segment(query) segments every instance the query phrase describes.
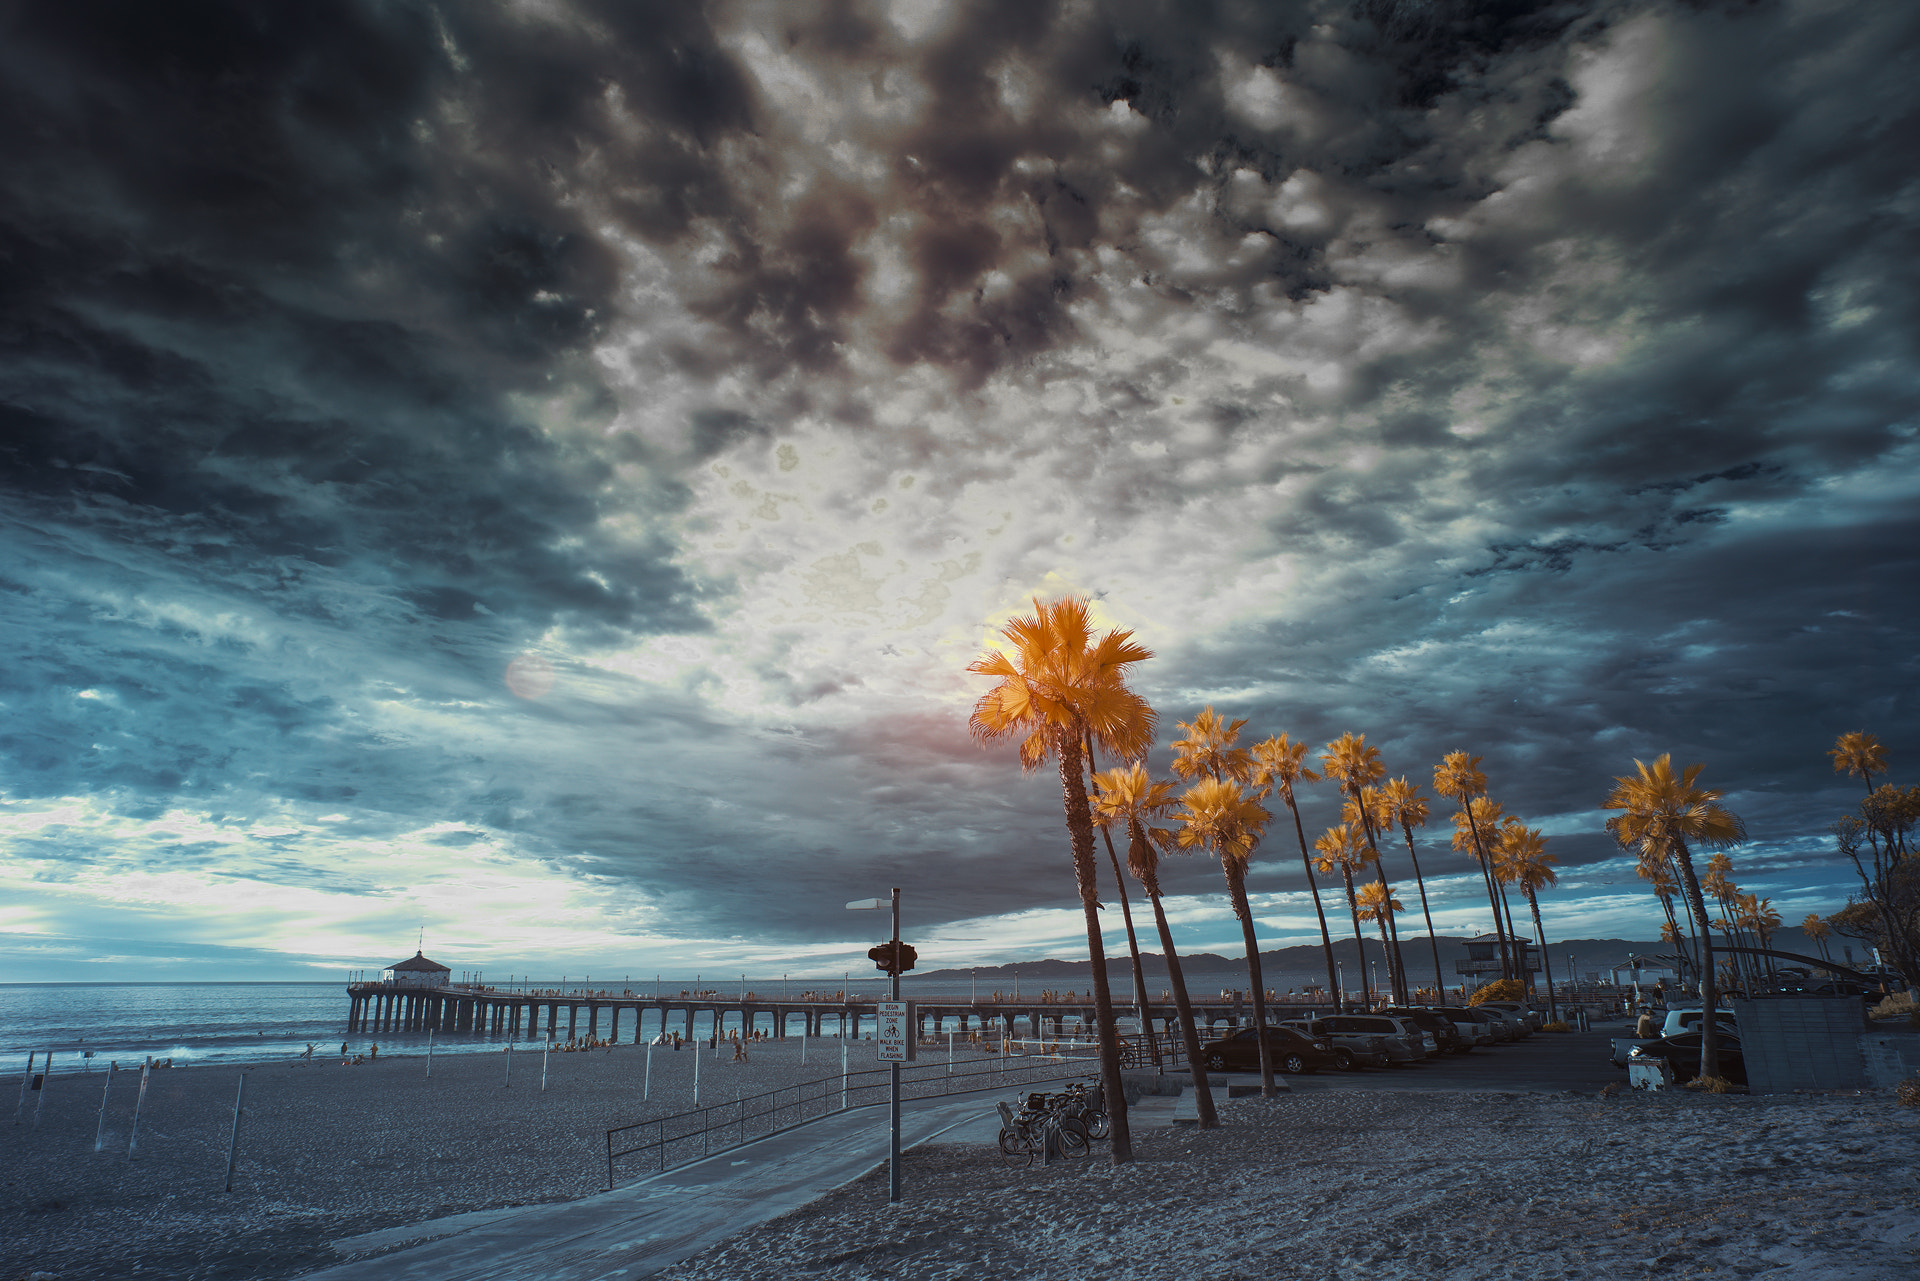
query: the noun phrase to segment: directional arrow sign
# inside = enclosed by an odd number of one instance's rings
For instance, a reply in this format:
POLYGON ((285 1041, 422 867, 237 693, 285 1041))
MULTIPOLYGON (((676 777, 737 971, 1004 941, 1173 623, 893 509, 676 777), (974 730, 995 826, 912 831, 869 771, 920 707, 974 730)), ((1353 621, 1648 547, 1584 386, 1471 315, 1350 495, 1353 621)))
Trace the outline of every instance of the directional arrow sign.
POLYGON ((877 1061, 898 1063, 916 1061, 916 1039, 913 1035, 912 1003, 905 1001, 883 1001, 878 1003, 877 1061))

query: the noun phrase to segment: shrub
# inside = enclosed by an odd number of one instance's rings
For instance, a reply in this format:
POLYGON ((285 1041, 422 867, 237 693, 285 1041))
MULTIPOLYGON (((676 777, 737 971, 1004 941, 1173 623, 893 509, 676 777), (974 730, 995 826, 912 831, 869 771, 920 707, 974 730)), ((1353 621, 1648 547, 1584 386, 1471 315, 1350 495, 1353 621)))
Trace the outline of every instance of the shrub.
POLYGON ((1898 1082, 1894 1088, 1896 1100, 1903 1105, 1913 1107, 1920 1107, 1920 1074, 1912 1078, 1898 1082))
POLYGON ((1544 1024, 1542 1030, 1548 1032, 1571 1032, 1571 1027, 1565 1020, 1555 1019, 1544 1024))
POLYGON ((1731 1092, 1734 1087, 1730 1081, 1722 1077, 1701 1075, 1697 1076, 1686 1084, 1686 1088, 1701 1090, 1709 1093, 1722 1094, 1731 1092))
POLYGON ((1502 979, 1485 984, 1470 995, 1468 1001, 1468 1006, 1477 1006, 1490 1001, 1517 1001, 1525 998, 1525 984, 1519 979, 1502 979))

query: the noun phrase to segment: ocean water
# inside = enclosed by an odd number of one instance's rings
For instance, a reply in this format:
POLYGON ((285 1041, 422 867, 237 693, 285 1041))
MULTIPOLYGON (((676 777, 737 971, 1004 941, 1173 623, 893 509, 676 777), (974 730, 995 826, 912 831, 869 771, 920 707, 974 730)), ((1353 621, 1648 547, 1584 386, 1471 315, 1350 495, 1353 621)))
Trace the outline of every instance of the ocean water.
MULTIPOLYGON (((25 1071, 28 1054, 52 1051, 55 1073, 139 1066, 146 1058, 171 1059, 177 1065, 269 1061, 302 1057, 310 1043, 316 1056, 338 1055, 343 1041, 356 1053, 377 1042, 383 1053, 425 1053, 429 1036, 423 1032, 345 1033, 349 1002, 342 981, 280 983, 0 984, 0 1081, 11 1071, 25 1071)), ((1084 993, 1088 980, 928 979, 907 975, 902 996, 912 1001, 988 999, 998 990, 1004 998, 1032 998, 1048 987, 1076 981, 1084 993)), ((851 979, 746 979, 744 989, 765 999, 814 991, 830 995, 844 990, 863 1003, 886 996, 885 976, 851 979)), ((497 1050, 509 1038, 482 1034, 434 1034, 434 1054, 497 1050)), ((1189 992, 1201 999, 1247 985, 1244 971, 1188 975, 1189 992)), ((662 980, 659 993, 672 998, 684 991, 717 990, 722 1000, 739 996, 743 981, 662 980)), ((1283 993, 1311 981, 1312 975, 1266 974, 1266 985, 1283 993)), ((1112 983, 1113 999, 1124 1006, 1133 998, 1130 978, 1112 983)), ((711 1015, 696 1015, 696 1035, 712 1034, 711 1015)), ((633 982, 630 989, 641 997, 655 994, 653 982, 633 982)), ((1148 979, 1148 998, 1156 1001, 1166 984, 1148 979)), ((632 1040, 630 1016, 622 1019, 621 1040, 632 1040)), ((643 1026, 649 1036, 658 1029, 650 1013, 643 1026)), ((739 1025, 735 1015, 722 1021, 723 1032, 739 1025)), ((669 1020, 669 1028, 685 1028, 683 1018, 669 1020)), ((538 981, 530 986, 550 989, 560 984, 538 981)))

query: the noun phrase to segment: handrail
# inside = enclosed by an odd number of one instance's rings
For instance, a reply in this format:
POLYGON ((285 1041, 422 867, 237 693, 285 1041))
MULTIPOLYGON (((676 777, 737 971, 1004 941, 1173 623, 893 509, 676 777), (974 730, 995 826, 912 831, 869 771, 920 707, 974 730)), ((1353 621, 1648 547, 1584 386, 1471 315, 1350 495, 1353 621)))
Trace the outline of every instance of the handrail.
MULTIPOLYGON (((891 1074, 885 1067, 804 1082, 665 1117, 607 1129, 607 1190, 615 1187, 615 1160, 651 1151, 658 1154, 657 1172, 664 1172, 827 1117, 884 1101, 891 1074), (656 1132, 649 1140, 616 1150, 616 1137, 651 1128, 656 1132), (669 1160, 669 1149, 697 1141, 700 1148, 669 1160), (715 1135, 732 1129, 731 1140, 714 1147, 715 1135), (855 1078, 881 1078, 856 1083, 855 1078)), ((997 1082, 1024 1084, 1060 1074, 1063 1063, 1098 1063, 1098 1059, 1053 1055, 1020 1056, 1018 1067, 1008 1057, 979 1062, 960 1072, 905 1077, 915 1066, 932 1067, 946 1064, 903 1065, 902 1099, 940 1097, 989 1087, 964 1083, 991 1076, 997 1082)))

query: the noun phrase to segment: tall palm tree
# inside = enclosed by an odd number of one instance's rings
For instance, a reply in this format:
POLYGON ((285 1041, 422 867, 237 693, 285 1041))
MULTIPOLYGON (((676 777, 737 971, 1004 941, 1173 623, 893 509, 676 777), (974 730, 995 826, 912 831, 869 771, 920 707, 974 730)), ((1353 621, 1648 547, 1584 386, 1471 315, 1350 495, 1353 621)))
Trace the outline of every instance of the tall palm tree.
POLYGON ((1195 1020, 1180 961, 1161 900, 1162 893, 1157 875, 1158 851, 1172 839, 1171 832, 1149 824, 1175 806, 1172 783, 1150 781, 1145 769, 1137 762, 1127 769, 1117 768, 1095 776, 1096 794, 1094 821, 1106 830, 1119 823, 1125 827, 1129 848, 1128 870, 1139 881, 1152 907, 1167 966, 1194 1088, 1201 1129, 1214 1128, 1219 1124, 1212 1101, 1195 1020))
POLYGON ((1356 896, 1356 913, 1358 917, 1375 922, 1380 932, 1384 951, 1391 967, 1393 958, 1388 931, 1388 923, 1395 913, 1404 910, 1404 905, 1377 881, 1359 887, 1356 896))
MULTIPOLYGON (((1369 824, 1376 831, 1384 831, 1389 824, 1390 815, 1383 795, 1374 787, 1361 788, 1358 800, 1350 797, 1343 801, 1341 818, 1362 840, 1369 824)), ((1397 925, 1390 915, 1384 922, 1389 933, 1382 952, 1389 969, 1389 994, 1396 1003, 1405 1004, 1408 999, 1404 989, 1403 966, 1398 951, 1397 925)), ((1367 862, 1378 872, 1380 861, 1376 843, 1361 850, 1367 862)), ((1375 883, 1388 895, 1393 894, 1383 875, 1377 875, 1375 883)))
MULTIPOLYGON (((1372 856, 1371 860, 1382 891, 1390 896, 1392 891, 1386 875, 1375 835, 1381 812, 1378 800, 1362 793, 1385 774, 1378 749, 1367 745, 1364 735, 1356 736, 1349 732, 1327 744, 1322 757, 1324 775, 1342 788, 1357 814, 1362 835, 1372 856)), ((1387 953, 1395 998, 1404 1004, 1408 999, 1403 977, 1405 969, 1399 954, 1396 924, 1388 920, 1391 940, 1387 953)))
POLYGON ((1861 731, 1840 734, 1834 747, 1828 753, 1833 760, 1835 772, 1862 776, 1869 794, 1873 792, 1872 775, 1877 772, 1885 774, 1887 768, 1885 749, 1874 734, 1861 731))
POLYGON ((1435 968, 1437 1001, 1446 1004, 1445 983, 1423 877, 1419 868, 1413 835, 1413 827, 1425 827, 1429 817, 1429 806, 1419 787, 1403 776, 1383 784, 1381 791, 1386 803, 1390 825, 1397 824, 1404 834, 1420 897, 1435 968))
MULTIPOLYGON (((1721 930, 1729 949, 1744 946, 1744 941, 1736 938, 1739 888, 1732 879, 1733 863, 1724 852, 1717 852, 1706 863, 1707 872, 1701 879, 1702 890, 1714 898, 1720 906, 1721 914, 1714 922, 1721 930)), ((1748 967, 1742 954, 1730 951, 1728 962, 1744 982, 1748 975, 1748 967)))
POLYGON ((1831 934, 1831 929, 1823 918, 1811 911, 1802 922, 1800 927, 1804 935, 1813 940, 1823 959, 1831 961, 1831 957, 1826 940, 1831 934))
POLYGON ((1343 880, 1354 931, 1364 1006, 1371 1008, 1373 999, 1367 976, 1367 966, 1364 950, 1364 936, 1360 928, 1354 877, 1355 868, 1364 868, 1369 853, 1354 825, 1350 823, 1343 823, 1327 829, 1315 842, 1318 869, 1325 874, 1339 872, 1343 880))
POLYGON ((1552 866, 1558 859, 1545 851, 1546 839, 1538 829, 1528 828, 1517 819, 1510 819, 1502 828, 1500 848, 1501 858, 1512 882, 1522 887, 1530 908, 1535 932, 1540 946, 1548 997, 1550 1019, 1557 1020, 1557 1006, 1554 1000, 1549 951, 1538 905, 1537 891, 1557 884, 1557 875, 1552 866))
POLYGON ((1337 968, 1322 900, 1317 887, 1294 791, 1296 783, 1319 781, 1320 776, 1303 763, 1308 749, 1306 743, 1293 743, 1285 732, 1259 742, 1252 750, 1253 769, 1250 780, 1258 790, 1256 796, 1259 801, 1277 793, 1287 806, 1295 824, 1298 843, 1322 937, 1330 995, 1337 994, 1338 982, 1337 968))
POLYGON ((1119 1165, 1132 1161, 1117 1033, 1098 916, 1098 893, 1092 823, 1082 761, 1083 743, 1088 736, 1122 758, 1143 755, 1154 738, 1155 713, 1146 701, 1125 686, 1129 667, 1152 657, 1152 652, 1132 641, 1131 633, 1114 629, 1094 637, 1086 598, 1069 597, 1045 604, 1035 599, 1035 613, 1014 618, 1001 629, 1002 647, 991 649, 969 664, 968 672, 996 678, 996 684, 976 701, 968 727, 979 743, 1016 739, 1022 766, 1031 772, 1051 757, 1057 760, 1075 874, 1088 935, 1104 1090, 1112 1126, 1111 1161, 1119 1165))
POLYGON ((1637 776, 1619 776, 1602 807, 1622 811, 1607 821, 1607 829, 1624 848, 1662 847, 1681 875, 1687 902, 1696 922, 1704 954, 1701 968, 1702 1032, 1700 1074, 1717 1077, 1719 1069, 1714 958, 1704 896, 1692 860, 1690 843, 1709 847, 1729 845, 1745 839, 1745 829, 1740 819, 1720 804, 1721 791, 1697 786, 1697 779, 1704 766, 1696 763, 1675 776, 1669 754, 1663 754, 1650 765, 1636 760, 1637 776))
POLYGON ((1261 1069, 1263 1098, 1277 1095, 1266 1031, 1265 989, 1254 923, 1244 884, 1247 863, 1271 816, 1233 780, 1208 777, 1196 783, 1180 796, 1181 809, 1174 817, 1180 825, 1175 840, 1181 849, 1209 848, 1220 858, 1234 911, 1241 923, 1254 1009, 1254 1023, 1261 1069))
MULTIPOLYGON (((1123 920, 1133 976, 1135 1017, 1143 1033, 1146 1026, 1144 1007, 1146 991, 1141 955, 1131 914, 1129 898, 1121 872, 1111 833, 1106 827, 1100 828, 1116 882, 1116 888, 1123 914, 1123 920)), ((1093 741, 1089 735, 1084 744, 1087 768, 1090 779, 1098 773, 1093 741)), ((1154 1052, 1155 1066, 1160 1065, 1157 1048, 1154 1052)))
POLYGON ((1663 850, 1636 850, 1636 874, 1648 881, 1662 907, 1667 922, 1662 929, 1662 940, 1674 944, 1686 966, 1698 966, 1674 911, 1674 899, 1678 892, 1677 880, 1663 850))
MULTIPOLYGON (((1457 826, 1464 815, 1473 853, 1480 866, 1491 908, 1498 923, 1500 916, 1486 840, 1491 833, 1483 831, 1472 813, 1472 801, 1486 793, 1487 778, 1478 767, 1482 757, 1455 750, 1447 754, 1434 770, 1433 784, 1436 794, 1457 802, 1461 812, 1456 818, 1457 826)), ((1513 977, 1514 971, 1504 931, 1496 928, 1503 977, 1513 977)), ((1456 837, 1455 848, 1461 848, 1456 837)))

